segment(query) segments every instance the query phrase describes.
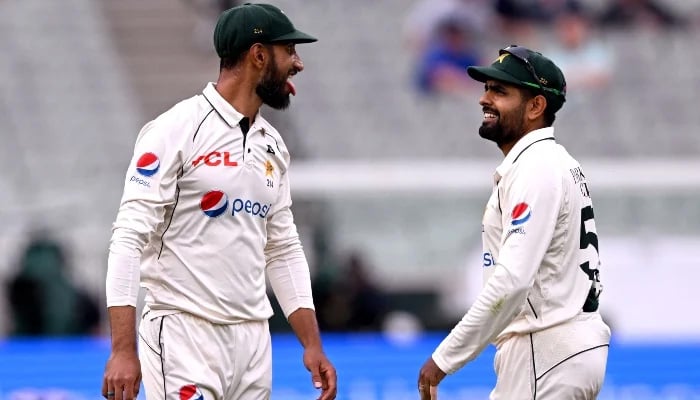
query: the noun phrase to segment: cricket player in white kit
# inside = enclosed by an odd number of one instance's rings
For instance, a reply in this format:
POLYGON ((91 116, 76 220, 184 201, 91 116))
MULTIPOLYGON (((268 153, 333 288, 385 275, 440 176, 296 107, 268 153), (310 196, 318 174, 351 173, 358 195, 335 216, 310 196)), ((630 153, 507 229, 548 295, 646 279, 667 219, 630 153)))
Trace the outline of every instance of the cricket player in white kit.
POLYGON ((563 74, 553 62, 539 53, 515 45, 501 50, 497 59, 489 67, 470 67, 467 72, 474 79, 485 83, 485 91, 479 102, 485 117, 479 132, 483 138, 494 141, 506 156, 495 172, 493 192, 487 204, 482 224, 484 287, 469 311, 437 348, 420 370, 418 381, 421 398, 430 399, 440 381, 478 356, 488 344, 495 343, 497 349, 494 365, 498 381, 489 398, 496 400, 530 400, 595 399, 601 388, 606 368, 610 331, 598 312, 598 300, 600 293, 598 243, 588 182, 580 165, 554 138, 552 124, 565 99, 566 85, 563 74))
POLYGON ((229 9, 220 16, 214 34, 215 49, 222 60, 218 82, 207 84, 202 93, 181 102, 144 126, 136 141, 134 156, 127 172, 124 193, 114 226, 108 261, 106 289, 112 340, 111 354, 105 369, 102 394, 110 400, 135 399, 142 376, 147 399, 258 400, 270 399, 272 357, 268 321, 273 312, 265 291, 267 276, 284 313, 304 348, 303 361, 322 400, 333 400, 336 395, 336 372, 323 351, 313 304, 308 266, 293 219, 288 173, 290 157, 281 135, 259 114, 262 103, 283 110, 296 90, 290 78, 304 69, 295 44, 313 42, 317 39, 297 30, 281 10, 267 4, 247 4, 229 9), (140 284, 146 290, 145 305, 138 329, 139 342, 136 346, 135 309, 140 284))

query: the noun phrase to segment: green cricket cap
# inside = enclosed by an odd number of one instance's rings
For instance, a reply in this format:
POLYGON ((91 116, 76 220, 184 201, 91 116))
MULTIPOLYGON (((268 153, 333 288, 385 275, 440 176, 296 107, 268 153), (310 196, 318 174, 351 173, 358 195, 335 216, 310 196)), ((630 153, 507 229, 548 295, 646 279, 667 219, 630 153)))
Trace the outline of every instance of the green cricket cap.
POLYGON ((255 4, 245 2, 245 4, 228 9, 219 16, 214 32, 214 47, 220 58, 233 57, 247 50, 255 43, 261 43, 265 44, 286 42, 299 43, 312 43, 318 39, 296 29, 290 19, 278 8, 272 5, 259 3, 255 4))
POLYGON ((470 66, 467 70, 470 77, 478 81, 496 80, 536 90, 540 90, 554 110, 555 112, 562 107, 566 97, 566 81, 563 73, 555 63, 540 53, 526 48, 513 45, 499 51, 499 57, 489 66, 470 66))

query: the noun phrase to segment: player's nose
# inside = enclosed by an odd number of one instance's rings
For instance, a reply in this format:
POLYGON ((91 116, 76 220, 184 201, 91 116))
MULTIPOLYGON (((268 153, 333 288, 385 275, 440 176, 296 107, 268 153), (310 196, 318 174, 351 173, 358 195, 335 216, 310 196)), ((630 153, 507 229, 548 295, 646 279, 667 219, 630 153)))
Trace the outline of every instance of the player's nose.
POLYGON ((489 104, 490 104, 490 102, 486 93, 483 93, 479 99, 479 105, 483 107, 489 104))
POLYGON ((304 69, 304 65, 303 62, 300 57, 296 56, 293 62, 293 67, 297 70, 295 71, 300 72, 304 69))

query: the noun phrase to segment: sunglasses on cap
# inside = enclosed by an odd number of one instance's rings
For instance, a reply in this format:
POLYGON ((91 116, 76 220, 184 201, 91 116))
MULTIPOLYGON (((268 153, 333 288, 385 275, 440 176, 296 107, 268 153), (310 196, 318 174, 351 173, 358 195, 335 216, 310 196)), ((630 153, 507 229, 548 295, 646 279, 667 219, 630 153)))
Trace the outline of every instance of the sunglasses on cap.
POLYGON ((561 91, 556 89, 543 86, 542 82, 529 60, 529 49, 515 45, 511 45, 503 49, 499 50, 499 55, 508 54, 513 56, 524 63, 529 72, 534 79, 536 83, 526 82, 521 82, 525 85, 541 89, 541 90, 553 93, 560 96, 565 96, 565 91, 561 91))

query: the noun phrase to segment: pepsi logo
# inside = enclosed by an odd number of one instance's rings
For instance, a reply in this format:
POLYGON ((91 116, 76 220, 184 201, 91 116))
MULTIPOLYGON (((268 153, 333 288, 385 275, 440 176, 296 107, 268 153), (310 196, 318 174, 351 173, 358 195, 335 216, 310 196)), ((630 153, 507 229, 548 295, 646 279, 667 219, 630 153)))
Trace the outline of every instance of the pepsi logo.
POLYGON ((512 221, 512 225, 520 225, 526 222, 531 216, 531 211, 530 206, 526 203, 523 202, 516 205, 513 210, 511 214, 512 221))
POLYGON ((148 177, 152 176, 158 172, 160 165, 160 160, 154 153, 148 152, 140 156, 140 157, 137 161, 136 166, 137 172, 142 175, 148 177))
POLYGON ((206 193, 202 198, 200 202, 200 207, 204 214, 211 218, 217 217, 223 214, 227 210, 228 206, 228 200, 227 195, 223 192, 218 190, 214 190, 206 193))
POLYGON ((180 400, 204 400, 204 396, 196 385, 186 385, 181 387, 179 392, 179 396, 180 400))

